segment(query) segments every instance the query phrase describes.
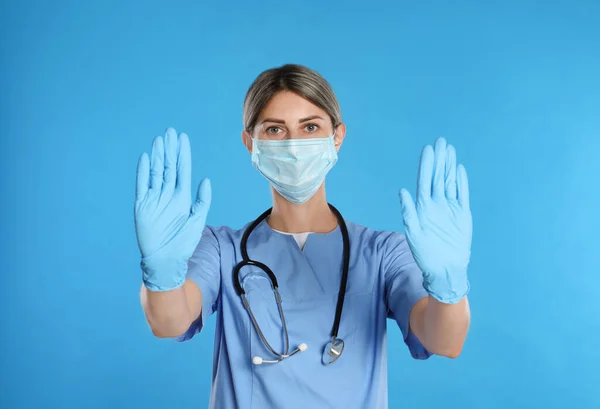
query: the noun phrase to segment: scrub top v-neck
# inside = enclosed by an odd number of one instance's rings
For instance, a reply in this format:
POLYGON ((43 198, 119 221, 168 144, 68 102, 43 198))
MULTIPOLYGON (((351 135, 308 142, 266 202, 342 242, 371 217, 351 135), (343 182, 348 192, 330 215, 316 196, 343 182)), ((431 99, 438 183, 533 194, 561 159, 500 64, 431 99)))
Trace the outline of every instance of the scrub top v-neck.
MULTIPOLYGON (((251 357, 260 356, 269 359, 272 355, 262 342, 233 287, 232 270, 241 259, 240 242, 247 225, 237 230, 226 227, 205 227, 201 240, 188 264, 187 278, 195 282, 202 292, 202 314, 177 341, 188 341, 202 330, 209 316, 216 313, 213 359, 213 379, 210 408, 252 409, 265 408, 360 408, 387 409, 387 378, 386 327, 388 318, 394 320, 400 328, 406 345, 414 359, 426 359, 431 355, 408 329, 410 310, 417 301, 427 296, 422 280, 422 274, 415 262, 404 235, 395 232, 377 231, 346 221, 350 240, 350 264, 345 301, 338 334, 345 342, 344 354, 332 365, 322 365, 322 352, 330 334, 335 311, 342 269, 342 239, 339 227, 328 233, 307 233, 303 245, 292 235, 275 231, 263 220, 253 232, 247 244, 248 256, 269 266, 277 277, 289 336, 290 350, 302 343, 309 345, 307 350, 276 364, 253 365, 251 357)), ((260 269, 249 266, 240 271, 240 282, 264 336, 276 351, 284 350, 283 329, 269 279, 260 269)))

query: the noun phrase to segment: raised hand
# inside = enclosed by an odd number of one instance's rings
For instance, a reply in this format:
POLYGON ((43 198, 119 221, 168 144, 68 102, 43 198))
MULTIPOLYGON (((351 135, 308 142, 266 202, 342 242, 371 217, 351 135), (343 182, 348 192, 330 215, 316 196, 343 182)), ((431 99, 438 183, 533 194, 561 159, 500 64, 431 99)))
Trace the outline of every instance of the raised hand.
POLYGON ((143 282, 147 288, 153 291, 167 291, 181 286, 185 280, 188 262, 201 238, 211 201, 211 189, 209 179, 204 179, 199 185, 195 202, 192 205, 191 188, 191 155, 189 137, 183 133, 178 136, 174 128, 167 128, 164 138, 158 135, 153 142, 151 160, 145 152, 138 160, 134 216, 136 236, 142 259, 143 282))
POLYGON ((423 272, 424 286, 430 294, 440 302, 449 303, 456 303, 468 293, 469 285, 467 274, 472 238, 472 218, 469 206, 469 196, 467 174, 464 167, 456 164, 456 153, 453 145, 447 145, 445 139, 438 138, 433 149, 429 144, 422 151, 419 169, 416 206, 406 188, 400 192, 405 229, 408 242, 416 262, 423 272))

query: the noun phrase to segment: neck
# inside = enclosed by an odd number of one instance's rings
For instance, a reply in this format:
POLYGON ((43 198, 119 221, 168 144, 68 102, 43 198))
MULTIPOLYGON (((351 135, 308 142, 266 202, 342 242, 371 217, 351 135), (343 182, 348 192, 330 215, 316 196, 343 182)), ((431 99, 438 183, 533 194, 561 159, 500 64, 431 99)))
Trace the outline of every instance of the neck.
POLYGON ((295 233, 311 232, 318 233, 329 233, 337 227, 337 220, 326 201, 324 185, 322 185, 315 195, 305 203, 301 204, 293 204, 284 199, 278 192, 273 189, 273 209, 267 221, 271 228, 282 232, 295 233))

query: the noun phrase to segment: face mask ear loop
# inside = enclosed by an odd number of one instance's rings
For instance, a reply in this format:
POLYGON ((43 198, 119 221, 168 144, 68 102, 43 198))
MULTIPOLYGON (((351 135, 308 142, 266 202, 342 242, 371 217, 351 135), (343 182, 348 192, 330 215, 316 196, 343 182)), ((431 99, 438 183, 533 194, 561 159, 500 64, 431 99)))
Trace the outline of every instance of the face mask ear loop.
POLYGON ((337 129, 339 126, 339 124, 333 126, 333 133, 331 137, 333 141, 334 147, 338 148, 337 147, 335 137, 337 133, 337 129))
POLYGON ((337 126, 334 126, 333 129, 333 135, 332 133, 331 138, 334 148, 337 148, 335 137, 337 132, 337 126))
POLYGON ((251 136, 252 142, 252 153, 253 155, 257 154, 258 146, 258 142, 257 137, 253 136, 251 136))

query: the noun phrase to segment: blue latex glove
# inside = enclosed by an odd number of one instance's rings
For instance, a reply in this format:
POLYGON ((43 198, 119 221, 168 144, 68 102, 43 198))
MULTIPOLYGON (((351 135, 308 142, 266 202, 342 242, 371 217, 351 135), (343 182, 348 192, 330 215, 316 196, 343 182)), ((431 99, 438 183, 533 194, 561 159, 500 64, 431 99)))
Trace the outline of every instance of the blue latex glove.
POLYGON ((430 295, 442 303, 455 304, 469 292, 469 282, 467 276, 467 268, 469 263, 472 238, 472 218, 469 206, 469 196, 467 175, 464 167, 456 164, 456 153, 454 147, 446 143, 445 139, 440 138, 435 141, 435 149, 428 145, 423 149, 419 169, 416 207, 409 192, 403 188, 400 193, 405 229, 408 242, 416 262, 423 272, 424 286, 430 295))
POLYGON ((211 191, 209 179, 205 179, 199 184, 196 201, 192 206, 191 189, 191 157, 189 137, 182 132, 178 137, 174 129, 168 127, 164 138, 159 136, 154 139, 152 148, 151 163, 147 154, 143 153, 139 160, 137 170, 135 209, 135 230, 142 259, 141 264, 144 286, 153 291, 167 291, 179 287, 184 283, 187 270, 187 264, 199 242, 204 228, 211 200, 211 191))

